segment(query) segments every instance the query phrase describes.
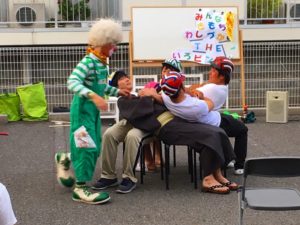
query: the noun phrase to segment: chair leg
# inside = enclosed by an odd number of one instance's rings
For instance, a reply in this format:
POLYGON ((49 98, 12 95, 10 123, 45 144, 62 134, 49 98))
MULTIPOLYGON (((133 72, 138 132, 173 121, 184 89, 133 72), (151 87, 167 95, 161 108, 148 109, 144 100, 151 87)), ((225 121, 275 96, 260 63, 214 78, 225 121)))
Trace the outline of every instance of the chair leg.
POLYGON ((192 149, 193 153, 193 166, 194 172, 193 170, 194 176, 193 176, 194 178, 194 188, 197 189, 197 163, 196 150, 194 149, 192 149))
MULTIPOLYGON (((147 138, 151 137, 151 133, 150 135, 144 137, 140 140, 137 152, 137 154, 133 169, 133 173, 135 174, 135 169, 139 158, 140 160, 140 165, 141 169, 140 174, 140 181, 142 185, 143 183, 143 177, 145 174, 145 156, 143 148, 144 142, 147 138)), ((124 146, 123 144, 123 150, 124 148, 125 144, 124 146)))
POLYGON ((142 143, 142 142, 141 140, 139 147, 138 152, 140 152, 140 183, 143 184, 143 178, 145 171, 144 153, 142 146, 143 146, 142 143))
POLYGON ((241 207, 240 209, 240 213, 239 211, 240 217, 239 224, 242 225, 243 225, 243 213, 244 211, 241 207))
POLYGON ((203 172, 201 163, 201 159, 200 156, 201 158, 201 153, 204 147, 200 148, 198 152, 199 154, 199 168, 200 180, 203 180, 203 172))
POLYGON ((239 225, 243 225, 243 218, 244 210, 241 199, 241 192, 238 193, 239 208, 239 225))
POLYGON ((170 163, 169 154, 170 146, 166 144, 165 145, 165 173, 166 185, 166 189, 169 190, 169 171, 170 163))
POLYGON ((190 158, 190 149, 189 148, 191 147, 187 146, 187 150, 188 162, 188 173, 191 174, 191 170, 190 165, 191 165, 190 158))
POLYGON ((199 168, 200 180, 203 180, 203 178, 202 171, 203 173, 202 168, 200 156, 201 157, 200 153, 199 152, 199 168))
POLYGON ((193 159, 192 148, 188 146, 188 151, 187 149, 188 153, 188 167, 189 173, 191 176, 191 182, 194 182, 194 178, 193 167, 194 169, 193 164, 193 159))
POLYGON ((176 167, 176 147, 177 146, 173 145, 173 167, 176 167))
POLYGON ((163 172, 164 163, 163 160, 164 162, 163 158, 162 149, 162 144, 160 140, 160 151, 161 165, 161 169, 160 167, 161 173, 161 180, 165 179, 164 178, 164 172, 163 174, 164 170, 163 172))
POLYGON ((153 141, 150 145, 150 148, 152 159, 154 163, 155 167, 156 167, 155 161, 156 159, 156 152, 157 150, 154 142, 153 141), (151 144, 152 146, 152 152, 151 149, 151 144))

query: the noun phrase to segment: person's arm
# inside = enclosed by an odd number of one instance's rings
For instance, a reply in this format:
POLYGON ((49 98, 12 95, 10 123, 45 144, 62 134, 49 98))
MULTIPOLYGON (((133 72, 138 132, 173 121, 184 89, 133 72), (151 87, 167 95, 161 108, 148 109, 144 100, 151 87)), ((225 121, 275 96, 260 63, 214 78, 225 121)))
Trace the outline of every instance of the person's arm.
POLYGON ((207 82, 204 82, 200 84, 193 84, 189 87, 187 88, 185 88, 185 92, 191 96, 194 97, 196 97, 203 100, 204 99, 204 95, 203 92, 202 92, 196 89, 199 88, 207 84, 207 82))
MULTIPOLYGON (((199 91, 198 91, 195 89, 185 88, 185 93, 190 95, 191 96, 200 100, 202 100, 206 103, 208 107, 208 111, 209 111, 213 110, 214 106, 214 104, 212 100, 204 96, 203 92, 199 91)), ((206 84, 207 83, 204 83, 200 84, 194 84, 194 86, 200 87, 206 84)))
POLYGON ((204 99, 204 95, 203 92, 199 91, 195 89, 191 90, 187 88, 185 91, 186 93, 193 97, 197 97, 197 98, 202 100, 204 99))
POLYGON ((106 85, 104 89, 104 94, 110 96, 116 96, 114 97, 118 96, 119 90, 118 88, 111 86, 107 84, 106 85))
POLYGON ((107 110, 108 106, 105 100, 97 94, 95 93, 83 84, 85 80, 88 77, 89 71, 94 68, 90 68, 91 63, 93 65, 87 58, 83 58, 74 69, 68 79, 67 84, 68 89, 74 93, 80 95, 78 96, 85 97, 91 99, 98 109, 103 110, 107 110))
POLYGON ((90 66, 91 65, 90 60, 86 59, 88 58, 83 58, 77 65, 73 70, 69 77, 68 76, 67 84, 67 88, 72 92, 82 97, 83 96, 88 97, 88 93, 92 92, 89 88, 84 85, 83 84, 85 80, 88 76, 88 72, 92 69, 90 66))
POLYGON ((118 89, 118 96, 122 96, 129 97, 131 96, 131 92, 127 89, 118 89))
POLYGON ((204 97, 203 100, 204 101, 205 101, 208 107, 209 111, 213 110, 214 106, 214 105, 213 101, 208 98, 204 97))
POLYGON ((107 109, 108 111, 108 105, 104 98, 103 98, 100 96, 93 92, 87 92, 89 93, 87 95, 89 99, 91 99, 98 109, 106 111, 107 109))
POLYGON ((161 95, 157 93, 156 89, 154 88, 143 88, 145 89, 141 89, 138 94, 140 94, 138 95, 142 97, 145 96, 150 96, 156 101, 161 104, 163 104, 163 100, 161 95))

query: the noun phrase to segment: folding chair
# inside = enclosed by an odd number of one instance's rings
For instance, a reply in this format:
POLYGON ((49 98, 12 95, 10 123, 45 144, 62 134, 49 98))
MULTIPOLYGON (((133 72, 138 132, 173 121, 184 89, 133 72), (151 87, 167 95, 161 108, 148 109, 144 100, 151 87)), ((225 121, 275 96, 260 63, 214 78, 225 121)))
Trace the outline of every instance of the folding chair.
POLYGON ((265 158, 257 158, 247 159, 245 163, 244 174, 243 186, 239 190, 239 210, 240 214, 239 223, 241 225, 243 224, 243 213, 246 208, 250 208, 254 210, 276 211, 299 210, 300 208, 300 194, 298 190, 290 188, 263 188, 249 187, 247 184, 249 174, 253 176, 274 177, 293 177, 300 176, 300 157, 267 157, 265 158))
MULTIPOLYGON (((157 137, 153 134, 149 134, 142 138, 139 144, 137 155, 134 165, 134 172, 135 174, 135 169, 139 160, 140 160, 140 165, 141 169, 140 174, 140 183, 143 184, 143 177, 145 174, 145 162, 144 149, 143 147, 147 144, 149 144, 153 142, 156 138, 157 137)), ((162 153, 160 150, 161 166, 161 179, 163 179, 163 174, 162 153)))
POLYGON ((101 111, 101 116, 100 114, 101 119, 114 119, 116 123, 119 122, 119 109, 117 104, 118 98, 116 97, 112 97, 110 96, 107 101, 108 105, 108 110, 106 111, 101 111))
MULTIPOLYGON (((189 173, 191 176, 191 182, 195 182, 194 183, 195 190, 197 187, 197 182, 196 163, 196 154, 194 149, 188 146, 187 145, 188 157, 188 169, 189 173)), ((164 149, 165 161, 164 165, 165 169, 165 179, 166 189, 169 190, 169 183, 170 165, 170 144, 164 143, 164 149)), ((173 150, 175 151, 175 144, 173 150)), ((200 166, 201 168, 201 165, 200 166)))
MULTIPOLYGON (((160 141, 153 133, 150 134, 142 138, 139 144, 138 151, 134 166, 134 172, 135 174, 135 170, 139 160, 140 162, 140 168, 141 166, 140 173, 140 183, 143 184, 143 177, 145 174, 146 168, 145 161, 144 146, 147 144, 155 143, 153 142, 156 140, 160 141)), ((154 149, 154 151, 160 151, 161 164, 160 165, 161 178, 163 181, 164 177, 163 168, 165 166, 163 162, 164 161, 163 159, 161 142, 160 143, 160 149, 154 149)), ((173 147, 173 166, 176 167, 176 148, 174 144, 173 147)), ((123 144, 123 154, 125 150, 125 144, 123 144)))

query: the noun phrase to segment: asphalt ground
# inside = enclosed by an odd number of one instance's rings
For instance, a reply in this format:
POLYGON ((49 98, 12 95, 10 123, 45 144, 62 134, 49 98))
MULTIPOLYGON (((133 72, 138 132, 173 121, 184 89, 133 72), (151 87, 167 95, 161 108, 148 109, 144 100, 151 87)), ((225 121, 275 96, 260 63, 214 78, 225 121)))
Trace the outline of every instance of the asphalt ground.
MULTIPOLYGON (((195 190, 188 174, 187 155, 186 147, 176 147, 177 167, 171 167, 170 182, 170 190, 165 190, 165 183, 160 178, 160 173, 147 173, 144 179, 144 184, 138 183, 137 187, 131 194, 115 194, 115 188, 108 188, 112 199, 109 203, 102 205, 91 205, 75 202, 71 199, 71 189, 60 188, 56 180, 54 158, 55 152, 68 149, 68 138, 69 126, 50 127, 55 124, 51 122, 14 122, 0 124, 0 131, 9 132, 9 136, 0 136, 0 180, 7 188, 11 196, 12 204, 19 224, 30 225, 111 225, 138 225, 142 224, 173 225, 192 225, 196 224, 205 225, 229 225, 238 224, 238 196, 236 192, 225 195, 210 194, 201 192, 199 188, 195 190)), ((294 115, 286 124, 266 123, 264 117, 258 117, 255 123, 249 124, 248 157, 271 156, 300 156, 300 115, 294 115)), ((277 224, 292 225, 300 224, 300 211, 278 212, 255 211, 247 209, 244 217, 246 225, 273 225, 277 224)), ((287 179, 253 178, 251 182, 260 186, 285 186, 290 182, 292 186, 300 188, 300 179, 291 178, 287 179)), ((230 180, 241 183, 242 178, 233 174, 232 169, 227 169, 227 176, 230 180)), ((122 153, 120 145, 118 164, 119 179, 121 173, 122 153)), ((100 172, 100 159, 93 179, 99 178, 100 172)), ((103 132, 112 121, 104 120, 103 132)))

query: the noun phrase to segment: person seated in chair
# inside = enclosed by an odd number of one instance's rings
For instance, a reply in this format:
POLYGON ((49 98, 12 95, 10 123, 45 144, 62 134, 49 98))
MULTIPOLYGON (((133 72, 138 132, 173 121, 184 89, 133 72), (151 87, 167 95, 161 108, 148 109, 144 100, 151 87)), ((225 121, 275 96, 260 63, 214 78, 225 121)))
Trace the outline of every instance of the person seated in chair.
MULTIPOLYGON (((175 72, 171 72, 164 76, 161 81, 162 95, 157 94, 151 89, 146 89, 141 91, 140 95, 145 96, 151 96, 159 102, 164 102, 169 111, 176 116, 193 123, 199 123, 199 131, 195 131, 195 134, 200 134, 207 130, 203 129, 204 124, 209 124, 217 126, 214 123, 215 114, 212 110, 214 106, 213 102, 205 97, 203 101, 185 94, 183 82, 184 78, 182 74, 175 72)), ((221 168, 223 164, 220 160, 221 157, 216 157, 209 148, 209 143, 204 142, 205 150, 202 150, 201 157, 204 167, 204 178, 202 184, 203 190, 206 191, 216 193, 228 193, 229 190, 235 190, 239 187, 237 184, 228 180, 222 175, 221 168), (210 164, 206 164, 209 160, 210 164)), ((219 148, 217 154, 223 154, 223 157, 230 157, 231 152, 227 150, 222 152, 219 148)), ((178 125, 178 131, 184 126, 178 125)), ((182 135, 177 135, 177 137, 181 137, 182 135)), ((180 143, 183 144, 184 141, 180 143)))
MULTIPOLYGON (((203 100, 203 96, 208 98, 213 101, 214 106, 213 111, 219 111, 225 103, 228 96, 228 87, 234 68, 233 64, 231 60, 225 57, 217 57, 211 64, 211 68, 209 72, 209 78, 207 82, 202 84, 196 84, 186 89, 186 92, 192 96, 197 97, 203 100)), ((234 147, 234 151, 236 155, 236 158, 234 166, 234 172, 237 176, 243 174, 244 163, 247 155, 247 145, 248 129, 246 125, 242 122, 236 119, 229 115, 220 114, 221 123, 219 125, 226 133, 229 137, 235 137, 234 147)))
MULTIPOLYGON (((122 119, 111 127, 107 129, 103 135, 102 150, 102 167, 101 178, 94 184, 92 188, 96 190, 101 190, 110 187, 118 185, 116 192, 119 193, 128 193, 135 189, 137 181, 134 172, 134 168, 139 144, 142 138, 150 134, 150 133, 142 129, 135 128, 127 119, 122 119), (122 180, 120 184, 118 182, 116 171, 116 161, 118 149, 118 144, 121 142, 125 142, 125 146, 123 158, 123 167, 122 180)), ((180 72, 182 68, 181 63, 175 59, 166 59, 162 64, 162 74, 166 73, 170 71, 176 71, 180 72)), ((122 80, 119 74, 115 74, 115 76, 111 78, 110 85, 114 86, 118 85, 119 87, 123 81, 126 82, 127 87, 132 89, 131 81, 127 77, 122 80)), ((131 103, 131 98, 127 100, 131 103)))
MULTIPOLYGON (((148 144, 144 146, 145 158, 145 165, 146 171, 151 172, 157 171, 156 170, 156 168, 161 166, 161 158, 160 154, 161 152, 159 140, 154 140, 152 144, 153 148, 153 153, 152 153, 150 144, 148 144)), ((170 71, 182 72, 183 69, 181 63, 177 60, 173 58, 170 58, 165 60, 162 64, 161 73, 161 77, 170 71)), ((148 88, 155 88, 158 94, 161 90, 159 82, 149 82, 143 87, 148 88)))

